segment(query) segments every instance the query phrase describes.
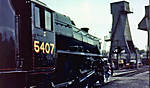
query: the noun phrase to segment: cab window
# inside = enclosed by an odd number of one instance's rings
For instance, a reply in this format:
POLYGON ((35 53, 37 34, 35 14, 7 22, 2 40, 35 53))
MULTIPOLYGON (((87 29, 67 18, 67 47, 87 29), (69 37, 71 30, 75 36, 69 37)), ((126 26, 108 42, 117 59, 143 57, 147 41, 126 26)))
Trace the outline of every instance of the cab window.
POLYGON ((37 7, 35 7, 35 14, 34 12, 35 16, 35 22, 34 20, 35 24, 35 28, 36 27, 40 28, 41 26, 40 22, 41 24, 40 19, 40 9, 37 7))
POLYGON ((45 10, 45 29, 47 30, 51 30, 51 13, 45 10))
POLYGON ((35 6, 34 15, 34 23, 36 28, 46 31, 45 30, 51 31, 52 29, 52 19, 51 12, 46 10, 47 9, 37 6, 35 6))

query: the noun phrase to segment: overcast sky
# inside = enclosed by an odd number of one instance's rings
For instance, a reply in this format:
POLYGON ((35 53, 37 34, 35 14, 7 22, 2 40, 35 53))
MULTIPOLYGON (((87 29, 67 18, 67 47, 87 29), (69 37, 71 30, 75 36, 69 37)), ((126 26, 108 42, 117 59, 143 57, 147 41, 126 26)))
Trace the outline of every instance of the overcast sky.
MULTIPOLYGON (((102 43, 104 44, 103 40, 104 38, 104 36, 109 35, 109 31, 111 30, 112 22, 112 16, 110 13, 110 3, 118 1, 121 1, 119 0, 40 0, 46 3, 51 9, 68 16, 73 20, 78 28, 86 27, 90 28, 90 29, 89 33, 98 37, 102 39, 102 43)), ((137 29, 138 27, 138 23, 141 21, 145 14, 145 6, 148 5, 149 1, 150 0, 124 0, 129 2, 130 8, 133 12, 133 14, 130 14, 128 15, 130 28, 133 41, 134 45, 140 49, 145 49, 147 44, 147 33, 148 32, 137 29)), ((109 47, 109 44, 107 42, 106 46, 108 50, 109 47)), ((103 46, 102 47, 103 49, 103 46)))

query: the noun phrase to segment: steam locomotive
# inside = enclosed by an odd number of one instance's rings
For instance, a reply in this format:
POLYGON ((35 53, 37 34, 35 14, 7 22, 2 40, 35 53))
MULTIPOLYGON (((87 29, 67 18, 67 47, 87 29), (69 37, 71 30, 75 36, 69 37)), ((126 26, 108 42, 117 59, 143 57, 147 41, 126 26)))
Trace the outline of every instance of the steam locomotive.
POLYGON ((98 38, 93 36, 88 33, 89 28, 76 28, 75 24, 69 17, 56 12, 47 7, 45 4, 37 0, 0 0, 0 87, 3 88, 50 88, 57 87, 82 88, 87 84, 92 86, 97 80, 103 80, 103 75, 104 77, 103 70, 104 72, 103 66, 103 62, 101 58, 100 51, 100 43, 98 38))

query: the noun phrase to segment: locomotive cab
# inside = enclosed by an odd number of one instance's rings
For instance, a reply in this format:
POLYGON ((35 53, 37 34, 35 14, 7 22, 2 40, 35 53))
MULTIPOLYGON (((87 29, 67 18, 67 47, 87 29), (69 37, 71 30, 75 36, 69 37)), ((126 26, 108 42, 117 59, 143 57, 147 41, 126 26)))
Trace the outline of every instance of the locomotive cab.
POLYGON ((46 5, 40 2, 33 1, 32 6, 31 4, 32 8, 32 33, 33 49, 34 47, 33 54, 33 66, 35 69, 48 68, 46 69, 54 68, 55 62, 54 57, 55 59, 55 35, 53 23, 54 22, 53 17, 53 11, 47 8, 46 9, 46 5))

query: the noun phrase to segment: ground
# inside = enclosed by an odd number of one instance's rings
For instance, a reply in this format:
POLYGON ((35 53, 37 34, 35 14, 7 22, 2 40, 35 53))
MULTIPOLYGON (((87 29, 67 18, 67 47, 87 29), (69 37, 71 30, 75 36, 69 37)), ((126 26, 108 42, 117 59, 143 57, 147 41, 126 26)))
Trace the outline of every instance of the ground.
POLYGON ((135 72, 134 73, 130 73, 125 75, 120 76, 116 76, 111 78, 112 80, 105 85, 100 88, 149 88, 150 84, 149 86, 149 73, 148 68, 150 67, 146 66, 142 68, 141 68, 135 72))

